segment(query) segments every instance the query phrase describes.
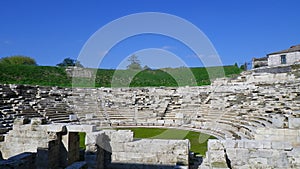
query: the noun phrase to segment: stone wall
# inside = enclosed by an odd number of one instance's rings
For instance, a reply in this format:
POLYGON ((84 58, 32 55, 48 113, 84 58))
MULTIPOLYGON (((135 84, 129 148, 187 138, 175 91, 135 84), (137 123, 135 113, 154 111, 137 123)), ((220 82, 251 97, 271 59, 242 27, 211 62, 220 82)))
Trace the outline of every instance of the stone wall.
MULTIPOLYGON (((66 125, 44 124, 44 119, 38 118, 32 118, 30 121, 23 118, 17 118, 14 123, 13 130, 11 130, 7 133, 3 142, 0 142, 0 151, 4 159, 8 159, 5 163, 12 161, 13 157, 25 152, 30 152, 35 154, 34 159, 34 164, 33 165, 37 168, 54 168, 65 167, 79 160, 79 139, 78 132, 67 131, 66 125)), ((24 159, 24 164, 26 160, 28 164, 32 162, 24 159)))
POLYGON ((206 157, 203 162, 199 169, 220 168, 244 169, 254 168, 252 169, 263 168, 271 168, 275 169, 290 168, 300 168, 300 147, 294 148, 289 142, 275 141, 267 141, 263 140, 259 141, 255 140, 209 140, 208 145, 208 150, 206 154, 206 157))
POLYGON ((71 95, 71 89, 66 88, 50 87, 33 86, 25 85, 9 85, 1 84, 0 87, 0 134, 5 133, 12 128, 13 120, 18 117, 22 117, 30 119, 36 117, 44 117, 50 122, 70 122, 69 116, 73 114, 72 109, 66 99, 67 97, 71 95))
POLYGON ((96 125, 99 129, 110 126, 161 126, 184 127, 190 129, 198 129, 221 138, 233 138, 237 139, 244 138, 253 139, 253 130, 258 127, 285 128, 300 128, 298 123, 300 116, 300 80, 298 75, 294 72, 273 74, 271 73, 255 73, 255 71, 244 73, 236 79, 228 79, 216 80, 211 86, 188 87, 118 88, 76 88, 70 89, 50 87, 44 87, 20 85, 0 85, 0 94, 2 98, 0 101, 1 108, 0 121, 0 132, 5 133, 12 128, 12 122, 15 117, 45 117, 50 123, 69 122, 78 119, 78 124, 96 125))
POLYGON ((252 61, 252 68, 256 68, 268 66, 268 58, 266 57, 262 57, 264 58, 253 58, 252 61))
POLYGON ((26 120, 24 118, 20 118, 15 121, 13 128, 13 130, 10 130, 8 134, 5 137, 4 142, 0 142, 1 150, 2 154, 4 158, 8 158, 19 154, 25 152, 36 152, 38 147, 48 148, 49 141, 56 140, 55 136, 47 133, 47 128, 43 126, 40 126, 41 122, 37 119, 33 119, 30 124, 24 125, 26 124, 26 120))
POLYGON ((295 62, 299 62, 300 58, 300 52, 292 52, 288 53, 285 53, 269 55, 268 58, 268 65, 271 66, 277 66, 281 65, 281 55, 286 55, 286 64, 294 64, 295 62))
POLYGON ((300 145, 300 129, 278 129, 262 128, 258 128, 257 130, 256 128, 256 132, 254 135, 254 139, 260 141, 275 141, 288 142, 294 147, 299 147, 300 145))
POLYGON ((292 70, 291 66, 278 66, 276 67, 266 67, 254 69, 252 71, 256 73, 270 73, 274 74, 287 73, 291 72, 292 70))
MULTIPOLYGON (((32 124, 18 129, 18 122, 13 126, 13 120, 17 117, 25 117, 23 123, 28 119, 33 119, 37 117, 45 117, 49 123, 70 122, 69 115, 77 116, 76 127, 66 127, 70 137, 72 132, 85 131, 80 125, 91 124, 100 129, 104 127, 133 126, 175 127, 204 132, 211 134, 220 139, 225 139, 230 143, 244 145, 233 150, 238 154, 244 151, 249 153, 254 152, 253 156, 247 157, 245 162, 241 164, 233 160, 235 156, 229 153, 226 148, 216 151, 216 155, 224 157, 223 160, 214 162, 212 157, 206 159, 206 166, 217 165, 224 166, 225 162, 228 168, 228 160, 232 161, 232 168, 236 166, 246 168, 252 165, 273 167, 273 162, 264 151, 273 152, 276 160, 282 160, 281 167, 299 166, 296 161, 300 158, 296 155, 299 145, 299 136, 297 132, 300 128, 300 81, 299 70, 292 70, 287 73, 267 73, 245 72, 235 79, 218 79, 211 86, 188 87, 120 88, 75 88, 71 89, 17 85, 1 85, 0 90, 1 99, 0 104, 1 108, 0 119, 0 133, 8 133, 0 138, 4 140, 2 148, 7 146, 7 152, 3 152, 6 158, 25 150, 11 146, 8 142, 12 138, 16 138, 16 144, 25 144, 21 137, 28 141, 31 132, 32 136, 39 135, 48 136, 41 134, 37 134, 35 130, 40 128, 32 124), (271 144, 271 148, 259 147, 260 143, 267 146, 271 144), (242 146, 254 144, 252 148, 242 146), (291 145, 292 149, 280 146, 287 146, 291 145), (273 136, 272 133, 280 133, 273 136)), ((115 164, 122 163, 127 160, 132 161, 138 154, 135 149, 143 152, 142 145, 157 145, 152 140, 133 140, 129 133, 118 133, 122 139, 116 138, 109 131, 90 134, 91 142, 87 142, 87 151, 85 155, 88 166, 105 167, 106 163, 98 164, 97 161, 111 162, 115 160, 115 164), (110 145, 112 152, 104 149, 98 149, 101 142, 110 145), (104 137, 113 141, 105 141, 104 137), (132 153, 126 150, 132 148, 132 153), (131 155, 123 157, 126 153, 131 155), (117 140, 122 140, 120 144, 117 140)), ((175 155, 173 159, 164 159, 165 155, 159 158, 164 165, 174 165, 175 155), (168 164, 164 161, 174 161, 168 164)), ((179 144, 164 140, 161 144, 166 146, 170 144, 180 149, 186 144, 179 144)), ((65 140, 60 145, 70 145, 68 137, 61 135, 60 140, 65 140)), ((144 161, 137 161, 141 164, 148 161, 156 161, 155 157, 151 156, 144 161)), ((43 148, 38 150, 49 152, 46 145, 38 145, 43 148)), ((48 143, 45 136, 38 144, 48 143)), ((77 156, 76 152, 65 146, 67 151, 74 152, 73 157, 77 156)), ((211 148, 209 152, 213 157, 215 149, 211 148)), ((71 164, 74 160, 64 161, 66 165, 71 164)), ((49 125, 53 131, 56 125, 49 125)), ((176 159, 178 163, 182 163, 181 159, 176 159)), ((167 147, 162 154, 169 151, 167 147)), ((47 127, 43 132, 50 131, 47 127)), ((60 130, 62 126, 57 125, 60 130)), ((76 135, 73 140, 77 140, 76 135)), ((65 155, 64 159, 69 158, 65 155)))
POLYGON ((105 130, 100 132, 94 133, 87 133, 86 138, 86 151, 89 152, 86 157, 88 162, 90 166, 95 165, 102 166, 99 168, 110 168, 114 169, 118 168, 122 169, 129 168, 144 168, 148 166, 149 168, 170 167, 174 167, 178 165, 183 166, 189 166, 189 140, 171 140, 151 139, 147 139, 133 140, 133 133, 128 130, 121 130, 117 131, 113 130, 105 130), (103 165, 94 163, 94 159, 98 158, 102 159, 104 161, 103 165), (90 161, 87 159, 92 159, 90 161), (103 156, 99 157, 96 156, 103 156))

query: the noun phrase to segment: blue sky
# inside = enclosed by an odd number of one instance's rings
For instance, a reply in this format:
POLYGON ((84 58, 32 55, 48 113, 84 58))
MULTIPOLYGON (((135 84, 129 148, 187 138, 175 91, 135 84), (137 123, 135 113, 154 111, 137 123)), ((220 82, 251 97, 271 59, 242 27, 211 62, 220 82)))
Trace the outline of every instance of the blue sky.
MULTIPOLYGON (((159 12, 171 14, 182 18, 197 26, 209 39, 217 51, 224 65, 230 65, 236 62, 240 64, 251 61, 251 57, 262 57, 269 53, 287 48, 293 45, 300 44, 300 18, 300 1, 296 0, 191 0, 184 1, 180 0, 90 0, 86 1, 82 0, 0 0, 0 57, 15 55, 25 55, 34 58, 39 65, 55 65, 67 57, 76 59, 86 41, 100 28, 114 20, 127 15, 143 12, 159 12)), ((192 67, 203 66, 201 62, 189 48, 180 42, 169 37, 148 34, 135 36, 122 41, 112 48, 105 56, 99 67, 104 68, 115 68, 132 54, 147 58, 141 63, 155 67, 155 62, 164 64, 156 64, 157 67, 175 67, 181 65, 174 62, 169 62, 170 58, 166 56, 164 62, 158 58, 164 58, 163 54, 168 55, 168 52, 164 52, 160 54, 152 53, 153 58, 146 52, 140 52, 150 49, 163 49, 172 53, 179 57, 185 65, 192 67)))

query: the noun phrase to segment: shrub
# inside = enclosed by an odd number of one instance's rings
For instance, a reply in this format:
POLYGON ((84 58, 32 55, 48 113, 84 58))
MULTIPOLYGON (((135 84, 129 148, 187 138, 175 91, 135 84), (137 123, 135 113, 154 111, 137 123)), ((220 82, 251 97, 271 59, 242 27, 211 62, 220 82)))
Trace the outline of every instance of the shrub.
POLYGON ((17 55, 15 56, 5 57, 1 59, 0 58, 0 62, 1 64, 16 65, 37 65, 35 60, 32 58, 25 56, 17 55))

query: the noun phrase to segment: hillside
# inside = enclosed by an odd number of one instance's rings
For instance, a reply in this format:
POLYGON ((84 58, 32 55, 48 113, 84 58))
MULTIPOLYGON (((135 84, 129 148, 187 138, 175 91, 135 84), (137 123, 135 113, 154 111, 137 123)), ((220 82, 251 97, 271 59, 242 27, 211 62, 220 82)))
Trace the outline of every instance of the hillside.
MULTIPOLYGON (((10 65, 0 64, 0 84, 25 84, 47 86, 51 86, 72 87, 72 78, 68 76, 64 68, 60 67, 42 66, 20 65, 10 65)), ((166 68, 168 69, 156 70, 144 70, 136 74, 130 84, 131 87, 158 86, 181 86, 193 84, 190 79, 185 79, 188 78, 184 75, 187 68, 166 68), (174 74, 181 83, 182 84, 178 84, 174 78, 174 74)), ((110 87, 113 76, 114 76, 115 70, 107 69, 98 69, 97 72, 95 82, 97 87, 110 87)), ((195 77, 197 85, 206 85, 210 84, 209 76, 205 68, 189 68, 195 77)), ((116 86, 125 86, 122 82, 128 80, 133 71, 130 70, 117 70, 119 76, 115 76, 116 81, 118 82, 116 86)), ((232 76, 241 72, 240 68, 233 66, 224 66, 224 70, 227 77, 232 76)), ((84 86, 84 80, 81 85, 84 86)), ((217 70, 216 67, 211 69, 217 70)))

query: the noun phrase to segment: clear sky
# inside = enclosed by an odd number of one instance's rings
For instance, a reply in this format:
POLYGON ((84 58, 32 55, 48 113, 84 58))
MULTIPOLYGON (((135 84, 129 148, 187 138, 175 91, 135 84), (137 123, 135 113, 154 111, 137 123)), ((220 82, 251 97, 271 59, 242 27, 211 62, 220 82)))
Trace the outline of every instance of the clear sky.
MULTIPOLYGON (((183 18, 195 25, 205 34, 215 47, 224 65, 230 65, 236 62, 240 64, 251 61, 252 57, 262 57, 269 53, 288 48, 292 45, 300 44, 300 0, 294 0, 96 0, 0 0, 0 57, 15 55, 25 55, 34 58, 39 65, 55 65, 67 57, 76 59, 86 41, 100 28, 114 20, 127 15, 142 12, 159 12, 171 14, 183 18)), ((189 48, 180 42, 165 36, 148 34, 135 36, 120 42, 109 51, 100 65, 101 68, 116 68, 125 58, 134 53, 141 57, 151 48, 166 50, 180 57, 187 66, 193 67, 202 66, 201 62, 189 48)), ((164 57, 163 54, 168 55, 168 52, 154 53, 160 50, 154 50, 153 57, 146 63, 141 63, 151 65, 150 61, 159 63, 158 58, 164 57)), ((181 65, 163 65, 155 64, 159 67, 175 67, 181 65)))

